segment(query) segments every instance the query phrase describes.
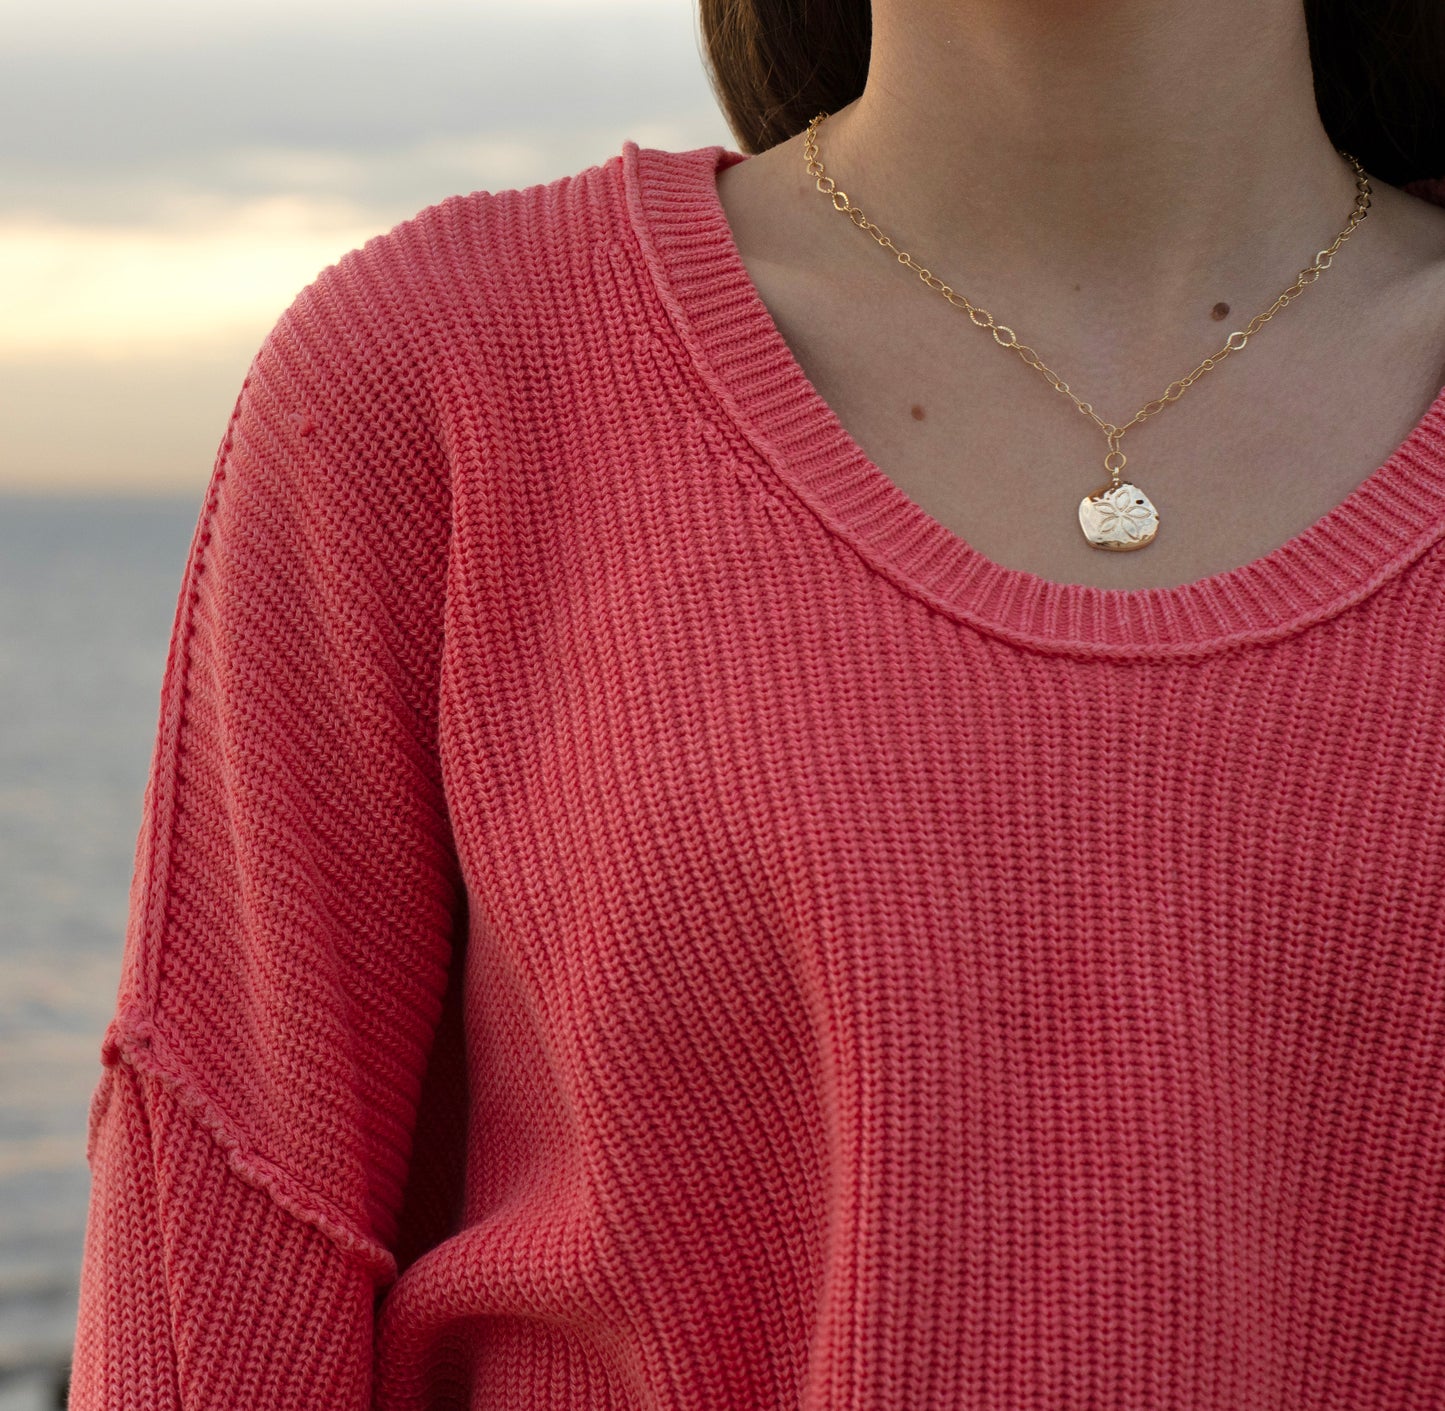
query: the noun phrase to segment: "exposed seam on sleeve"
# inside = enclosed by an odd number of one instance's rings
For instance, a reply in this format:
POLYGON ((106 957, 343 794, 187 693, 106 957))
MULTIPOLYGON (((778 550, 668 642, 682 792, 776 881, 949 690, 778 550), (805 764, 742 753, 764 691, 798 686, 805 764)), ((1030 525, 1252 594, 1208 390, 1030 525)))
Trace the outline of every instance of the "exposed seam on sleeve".
POLYGON ((360 1229, 336 1203, 323 1197, 246 1142, 203 1081, 187 1071, 153 1018, 135 1006, 122 1006, 107 1028, 100 1055, 106 1071, 93 1096, 88 1154, 93 1148, 96 1127, 109 1102, 115 1065, 122 1061, 167 1083, 179 1102, 224 1152, 232 1169, 248 1183, 266 1192, 277 1204, 297 1218, 317 1228, 341 1248, 356 1258, 376 1280, 389 1283, 398 1276, 396 1257, 382 1243, 360 1229))

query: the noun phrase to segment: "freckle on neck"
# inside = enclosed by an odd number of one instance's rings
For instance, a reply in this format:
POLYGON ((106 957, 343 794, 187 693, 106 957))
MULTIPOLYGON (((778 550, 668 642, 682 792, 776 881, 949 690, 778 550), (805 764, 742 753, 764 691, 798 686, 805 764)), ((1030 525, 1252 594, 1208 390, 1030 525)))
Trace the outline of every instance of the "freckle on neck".
POLYGON ((915 404, 911 407, 911 416, 916 421, 921 421, 925 419, 925 413, 924 409, 921 405, 915 404))
POLYGON ((1211 317, 1216 321, 1222 320, 1228 316, 1230 312, 1230 307, 1226 301, 1220 301, 1215 304, 1211 310, 1211 317))

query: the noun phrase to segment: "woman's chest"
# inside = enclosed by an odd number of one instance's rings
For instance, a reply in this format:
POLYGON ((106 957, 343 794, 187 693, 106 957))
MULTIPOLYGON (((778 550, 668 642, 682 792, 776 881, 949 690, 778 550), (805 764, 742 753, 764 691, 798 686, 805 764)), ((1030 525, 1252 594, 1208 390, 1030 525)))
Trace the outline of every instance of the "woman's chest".
POLYGON ((558 506, 520 533, 530 570, 472 594, 459 576, 447 626, 442 733, 447 786, 473 890, 510 921, 509 933, 545 950, 585 931, 604 964, 626 967, 633 938, 661 927, 681 945, 710 947, 723 932, 760 946, 791 945, 799 964, 867 963, 881 918, 898 910, 941 945, 1032 943, 1130 931, 1208 947, 1225 919, 1265 944, 1300 926, 1353 947, 1394 926, 1422 942, 1445 895, 1445 820, 1437 794, 1445 769, 1445 653, 1430 645, 1441 570, 1393 581, 1364 603, 1288 638, 1188 659, 1116 659, 1027 650, 936 611, 883 576, 746 466, 704 441, 656 483, 608 476, 613 491, 570 504, 568 534, 554 538, 558 506))

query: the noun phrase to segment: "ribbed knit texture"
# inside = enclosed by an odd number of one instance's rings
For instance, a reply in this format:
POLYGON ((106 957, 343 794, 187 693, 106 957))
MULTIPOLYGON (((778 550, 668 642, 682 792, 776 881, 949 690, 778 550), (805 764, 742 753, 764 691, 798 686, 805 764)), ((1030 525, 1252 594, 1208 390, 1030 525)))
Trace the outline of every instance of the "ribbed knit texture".
MULTIPOLYGON (((219 451, 180 589, 137 852, 120 992, 90 1113, 92 1192, 72 1384, 76 1411, 745 1411, 1442 1411, 1445 1378, 1445 388, 1387 462, 1310 529, 1251 564, 1179 587, 1125 591, 1051 582, 994 564, 922 510, 865 457, 806 378, 748 279, 715 192, 725 147, 670 152, 628 144, 610 161, 542 186, 450 197, 343 257, 296 298, 257 352, 219 451)), ((1410 188, 1445 205, 1445 183, 1410 188)))

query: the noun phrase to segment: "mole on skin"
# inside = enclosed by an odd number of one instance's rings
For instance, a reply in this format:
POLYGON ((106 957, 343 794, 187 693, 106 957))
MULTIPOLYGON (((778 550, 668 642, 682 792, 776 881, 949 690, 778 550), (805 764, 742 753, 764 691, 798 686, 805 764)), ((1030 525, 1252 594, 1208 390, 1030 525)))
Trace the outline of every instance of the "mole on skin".
POLYGON ((922 421, 926 415, 921 405, 914 404, 911 408, 911 414, 913 419, 917 421, 922 421))
MULTIPOLYGON (((1216 322, 1225 319, 1229 314, 1230 308, 1226 301, 1219 301, 1213 307, 1211 311, 1211 316, 1216 322)), ((1076 292, 1081 288, 1080 284, 1075 283, 1074 288, 1076 292)), ((915 408, 915 416, 918 414, 915 408)))

